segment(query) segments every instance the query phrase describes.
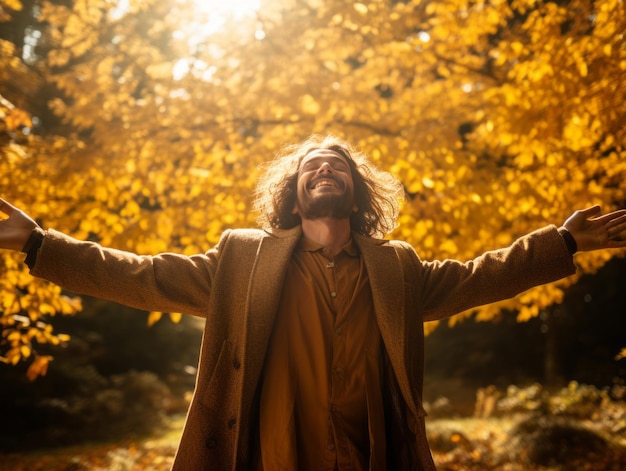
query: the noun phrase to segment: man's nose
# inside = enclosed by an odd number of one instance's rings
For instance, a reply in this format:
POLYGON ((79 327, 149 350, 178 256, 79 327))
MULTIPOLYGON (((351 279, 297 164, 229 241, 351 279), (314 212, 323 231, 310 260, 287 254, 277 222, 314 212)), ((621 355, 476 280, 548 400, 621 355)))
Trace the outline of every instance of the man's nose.
POLYGON ((334 171, 332 167, 329 162, 323 162, 318 169, 317 173, 319 174, 328 173, 334 173, 334 171))

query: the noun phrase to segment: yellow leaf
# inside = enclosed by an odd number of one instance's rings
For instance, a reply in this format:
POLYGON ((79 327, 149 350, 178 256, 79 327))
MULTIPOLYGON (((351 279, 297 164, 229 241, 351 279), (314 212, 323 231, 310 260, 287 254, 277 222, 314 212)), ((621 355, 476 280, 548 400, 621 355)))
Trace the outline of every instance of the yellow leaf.
POLYGON ((10 9, 14 10, 15 11, 21 11, 22 9, 22 5, 20 1, 18 0, 3 0, 3 4, 10 9))
POLYGON ((20 352, 22 357, 24 358, 28 358, 31 354, 31 348, 26 345, 22 345, 20 348, 20 352))
POLYGON ((7 361, 13 365, 16 365, 21 359, 20 349, 18 348, 12 348, 6 352, 6 357, 7 361))
POLYGON ((42 303, 39 307, 39 312, 42 314, 53 314, 56 312, 54 307, 51 305, 46 303, 42 303))
POLYGON ((52 356, 37 356, 29 367, 26 374, 28 379, 33 382, 37 377, 46 375, 49 362, 52 360, 52 356))
POLYGON ((153 325, 160 320, 162 316, 162 312, 153 311, 149 313, 148 322, 148 326, 152 326, 153 325))
POLYGON ((17 331, 13 331, 9 333, 6 340, 13 341, 20 339, 21 336, 19 332, 17 331))
POLYGON ((508 189, 509 193, 514 194, 514 195, 520 192, 520 185, 518 181, 514 181, 510 183, 508 189))
POLYGON ((513 49, 514 53, 518 55, 522 52, 524 47, 522 43, 516 41, 511 43, 511 48, 513 49))

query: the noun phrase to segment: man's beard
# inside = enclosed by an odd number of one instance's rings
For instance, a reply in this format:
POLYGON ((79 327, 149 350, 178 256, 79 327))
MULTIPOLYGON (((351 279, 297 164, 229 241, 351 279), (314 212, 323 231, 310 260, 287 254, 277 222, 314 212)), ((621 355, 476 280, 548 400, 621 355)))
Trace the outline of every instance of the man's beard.
POLYGON ((352 195, 348 192, 340 194, 328 194, 318 195, 314 200, 305 195, 304 201, 297 200, 297 205, 298 213, 302 219, 311 219, 329 218, 342 219, 349 218, 353 212, 353 200, 352 195))

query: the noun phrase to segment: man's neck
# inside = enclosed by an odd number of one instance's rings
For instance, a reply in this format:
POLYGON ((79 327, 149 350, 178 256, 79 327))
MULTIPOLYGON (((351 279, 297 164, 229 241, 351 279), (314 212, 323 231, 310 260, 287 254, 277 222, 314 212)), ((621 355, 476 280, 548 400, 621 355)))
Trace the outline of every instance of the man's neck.
POLYGON ((351 235, 350 222, 348 218, 343 219, 329 218, 321 218, 317 219, 302 219, 302 227, 303 235, 308 239, 322 246, 328 250, 334 255, 340 252, 341 248, 350 240, 351 235))

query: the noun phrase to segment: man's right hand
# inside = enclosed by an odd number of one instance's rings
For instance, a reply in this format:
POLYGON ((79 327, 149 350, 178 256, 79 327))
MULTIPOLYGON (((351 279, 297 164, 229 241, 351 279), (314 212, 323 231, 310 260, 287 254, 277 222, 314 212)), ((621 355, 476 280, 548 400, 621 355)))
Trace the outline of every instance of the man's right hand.
POLYGON ((38 226, 36 222, 22 211, 0 197, 0 212, 9 217, 0 219, 0 249, 6 249, 20 251, 23 249, 33 230, 38 226))

